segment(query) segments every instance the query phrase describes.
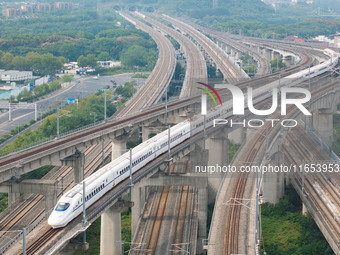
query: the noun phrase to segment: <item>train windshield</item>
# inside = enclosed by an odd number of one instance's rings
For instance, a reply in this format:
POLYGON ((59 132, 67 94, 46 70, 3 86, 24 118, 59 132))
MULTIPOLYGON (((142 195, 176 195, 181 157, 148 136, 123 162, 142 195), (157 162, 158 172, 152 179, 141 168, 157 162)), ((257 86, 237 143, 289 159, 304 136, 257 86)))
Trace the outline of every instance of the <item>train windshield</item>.
POLYGON ((58 211, 63 211, 67 210, 70 205, 69 203, 60 202, 57 206, 55 210, 58 211))

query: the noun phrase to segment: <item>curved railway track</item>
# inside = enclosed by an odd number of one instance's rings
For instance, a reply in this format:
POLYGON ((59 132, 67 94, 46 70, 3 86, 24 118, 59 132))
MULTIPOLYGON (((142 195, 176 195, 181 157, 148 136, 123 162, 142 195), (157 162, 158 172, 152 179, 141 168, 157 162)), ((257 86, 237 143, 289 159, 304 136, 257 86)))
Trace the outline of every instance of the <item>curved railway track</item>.
POLYGON ((244 79, 248 79, 249 77, 232 63, 224 51, 220 49, 217 45, 208 38, 198 31, 192 27, 180 21, 175 19, 168 16, 159 16, 162 18, 173 24, 175 26, 179 28, 184 32, 193 37, 194 40, 209 54, 223 74, 225 79, 232 83, 236 83, 236 82, 244 79))
MULTIPOLYGON (((58 140, 49 142, 45 145, 23 151, 25 153, 17 155, 10 154, 0 159, 0 167, 3 167, 19 161, 29 157, 46 151, 53 148, 60 146, 69 142, 77 140, 82 138, 88 136, 107 130, 119 125, 123 124, 128 125, 132 121, 138 118, 141 118, 148 115, 159 112, 164 112, 164 107, 165 106, 161 105, 137 114, 128 116, 123 119, 115 120, 111 120, 110 122, 94 128, 90 130, 86 130, 76 135, 74 134, 58 140)), ((249 85, 249 83, 254 84, 258 83, 263 85, 266 81, 279 76, 283 77, 292 73, 299 70, 309 66, 312 61, 312 57, 307 54, 303 53, 303 59, 301 64, 299 65, 277 73, 264 76, 264 77, 252 79, 250 82, 248 81, 238 83, 237 85, 242 87, 243 86, 249 85)), ((189 98, 167 104, 169 108, 196 100, 200 100, 200 96, 197 96, 189 98)), ((223 93, 227 93, 225 89, 223 93)))
MULTIPOLYGON (((225 234, 225 238, 228 248, 230 245, 229 251, 237 254, 238 246, 238 235, 240 215, 240 207, 235 206, 231 206, 227 209, 231 211, 228 214, 229 226, 229 232, 225 234)), ((157 237, 148 237, 147 245, 145 251, 149 249, 153 252, 155 252, 155 244, 157 244, 159 239, 159 235, 161 227, 161 223, 164 218, 165 209, 161 204, 167 204, 168 195, 163 194, 162 202, 157 205, 158 210, 155 211, 155 215, 158 222, 153 224, 152 231, 148 231, 148 233, 158 233, 157 237)), ((246 175, 243 175, 244 178, 238 178, 237 183, 233 184, 236 188, 234 192, 235 198, 241 198, 244 191, 244 186, 246 183, 246 175)), ((316 94, 324 91, 324 89, 333 88, 339 82, 335 82, 318 90, 311 95, 315 96, 316 94)), ((248 158, 249 160, 256 155, 256 146, 249 154, 248 158)), ((260 136, 256 141, 258 147, 264 140, 264 136, 260 136)), ((290 113, 293 107, 288 107, 288 113, 290 113)), ((225 254, 232 254, 227 252, 226 250, 225 254)), ((119 186, 123 185, 125 183, 121 183, 119 186)))
MULTIPOLYGON (((105 128, 101 127, 93 131, 87 131, 85 132, 89 134, 99 131, 97 130, 102 130, 105 128)), ((311 59, 310 58, 306 53, 306 57, 304 63, 309 63, 307 62, 311 59)), ((65 141, 59 141, 55 144, 61 144, 65 143, 67 139, 63 140, 65 141)), ((134 116, 129 119, 122 121, 119 123, 124 123, 122 122, 131 120, 136 117, 134 116)), ((115 124, 110 123, 109 125, 106 125, 106 127, 111 126, 111 127, 115 124)), ((5 164, 7 162, 0 162, 0 166, 5 164)), ((34 151, 32 152, 27 153, 30 154, 37 153, 34 151)), ((148 113, 143 113, 143 115, 149 114, 151 112, 146 112, 148 113)), ((296 67, 290 69, 291 71, 296 69, 296 67)), ((46 147, 42 150, 46 150, 47 149, 46 147)), ((241 187, 242 185, 243 184, 238 185, 241 187)), ((72 139, 74 138, 70 139, 70 137, 69 140, 73 140, 72 139)), ((179 102, 174 103, 175 104, 179 102)), ((80 135, 83 136, 83 135, 84 134, 80 135)), ((161 109, 163 108, 158 108, 161 109)), ((299 68, 301 68, 300 66, 299 68)), ((276 73, 275 75, 277 75, 276 73)))
POLYGON ((131 112, 150 106, 159 101, 164 93, 170 82, 173 76, 175 69, 176 61, 175 54, 175 50, 173 46, 169 40, 164 36, 153 28, 125 13, 123 15, 127 17, 131 20, 135 22, 139 28, 148 33, 153 39, 156 42, 159 53, 158 59, 153 71, 143 86, 139 89, 128 103, 118 112, 118 116, 123 116, 131 112))
MULTIPOLYGON (((33 224, 35 229, 39 224, 38 219, 42 217, 45 213, 45 209, 39 209, 44 207, 42 205, 44 199, 44 195, 39 195, 31 194, 21 203, 9 214, 0 221, 0 241, 5 235, 7 236, 6 232, 9 231, 16 230, 18 224, 27 226, 33 224), (25 217, 29 212, 32 216, 32 210, 35 210, 34 218, 30 219, 26 219, 25 217)), ((45 179, 51 179, 60 181, 62 177, 65 177, 65 180, 69 180, 73 179, 73 170, 72 167, 61 167, 59 170, 42 178, 45 179)), ((98 164, 102 159, 102 154, 101 152, 92 157, 86 165, 84 174, 87 176, 91 174, 94 170, 94 166, 98 164)), ((72 181, 66 182, 64 186, 64 191, 66 191, 73 186, 73 180, 72 181)), ((84 154, 87 155, 91 154, 95 148, 94 146, 87 149, 84 154)), ((111 148, 111 144, 105 147, 105 155, 109 152, 111 148)), ((7 238, 1 243, 0 247, 7 242, 7 238)), ((58 192, 58 197, 61 196, 61 192, 62 191, 58 192)))
MULTIPOLYGON (((329 197, 332 204, 336 206, 339 213, 340 211, 340 194, 338 189, 333 185, 330 182, 326 174, 319 173, 315 173, 311 174, 305 174, 304 182, 305 182, 306 193, 325 218, 329 228, 333 230, 336 235, 337 240, 340 240, 340 220, 336 220, 335 216, 321 196, 315 188, 314 185, 318 185, 325 193, 329 197)), ((306 162, 315 162, 315 160, 320 160, 324 161, 327 160, 331 161, 332 160, 328 154, 313 140, 308 136, 306 134, 302 127, 298 127, 300 129, 290 133, 287 138, 287 143, 290 145, 284 147, 284 151, 287 156, 287 163, 292 164, 299 165, 303 164, 302 159, 306 162)), ((297 173, 292 177, 297 179, 297 180, 301 185, 302 179, 302 173, 297 173)), ((336 173, 335 177, 339 177, 339 173, 336 173)))
MULTIPOLYGON (((224 240, 224 249, 223 254, 230 255, 239 253, 239 233, 241 214, 242 207, 239 205, 232 204, 227 207, 226 219, 227 217, 226 224, 224 240)), ((249 173, 240 173, 233 185, 231 198, 238 200, 239 199, 243 199, 243 197, 245 190, 249 173)), ((249 151, 246 156, 245 162, 254 162, 258 152, 265 140, 264 130, 263 130, 257 134, 251 146, 249 151)), ((325 92, 325 90, 332 89, 339 82, 333 82, 333 83, 318 89, 312 92, 312 97, 325 92)), ((289 105, 287 112, 288 116, 296 112, 296 109, 289 105)), ((268 135, 278 124, 273 127, 269 125, 265 128, 268 130, 268 135)), ((278 119, 278 115, 273 117, 273 119, 278 119)))
POLYGON ((175 39, 181 46, 181 50, 183 51, 186 58, 187 65, 186 66, 186 72, 185 77, 180 95, 180 99, 182 98, 186 98, 190 96, 197 95, 198 91, 194 87, 196 82, 199 81, 206 83, 208 79, 206 62, 201 52, 197 46, 188 38, 177 31, 147 16, 146 15, 145 20, 157 27, 175 39))
POLYGON ((198 30, 204 33, 206 33, 222 42, 235 48, 239 50, 243 53, 247 52, 248 51, 253 58, 258 62, 258 68, 260 71, 258 72, 258 76, 262 76, 271 73, 270 62, 268 61, 257 52, 252 50, 251 48, 247 47, 242 44, 237 42, 236 40, 232 40, 228 38, 225 35, 225 33, 220 32, 212 30, 209 29, 196 24, 185 20, 185 22, 196 28, 198 30))

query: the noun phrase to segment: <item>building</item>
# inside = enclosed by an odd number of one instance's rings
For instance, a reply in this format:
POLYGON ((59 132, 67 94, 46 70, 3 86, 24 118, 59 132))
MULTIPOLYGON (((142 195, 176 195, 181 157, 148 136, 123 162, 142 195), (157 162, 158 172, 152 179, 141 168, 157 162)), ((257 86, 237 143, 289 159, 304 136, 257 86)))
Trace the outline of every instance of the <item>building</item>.
POLYGON ((22 81, 29 80, 33 78, 33 74, 32 71, 23 71, 11 70, 7 70, 9 71, 4 71, 0 72, 0 79, 3 81, 9 82, 14 81, 22 81))
POLYGON ((32 15, 34 12, 34 6, 32 5, 22 5, 21 7, 22 13, 26 14, 27 15, 32 15))
POLYGON ((70 2, 58 2, 54 4, 44 3, 30 4, 26 3, 18 4, 6 4, 7 8, 4 8, 2 11, 3 16, 12 17, 18 17, 26 15, 33 15, 33 13, 41 13, 53 11, 58 10, 72 10, 76 7, 79 7, 79 4, 75 4, 70 2))
POLYGON ((39 3, 41 4, 37 4, 36 7, 36 11, 39 12, 47 12, 52 11, 52 7, 51 4, 43 3, 39 3))
POLYGON ((334 44, 334 39, 331 38, 331 36, 328 36, 320 35, 318 36, 314 38, 313 37, 313 41, 321 42, 323 43, 327 43, 328 46, 333 46, 334 44))
POLYGON ((10 17, 14 17, 21 16, 22 14, 22 10, 19 8, 6 8, 2 10, 2 12, 3 16, 10 17))
POLYGON ((296 37, 298 36, 289 36, 285 38, 282 40, 290 41, 298 43, 301 43, 305 41, 301 38, 296 37))
POLYGON ((284 8, 288 7, 292 4, 291 0, 263 0, 261 1, 265 3, 265 4, 270 5, 275 9, 284 8))
POLYGON ((340 48, 340 36, 335 36, 334 39, 334 47, 340 48))
POLYGON ((74 4, 69 2, 59 2, 55 3, 55 9, 69 10, 73 10, 74 8, 74 4))
POLYGON ((115 67, 121 65, 121 62, 107 61, 97 61, 97 62, 101 67, 108 68, 115 67))

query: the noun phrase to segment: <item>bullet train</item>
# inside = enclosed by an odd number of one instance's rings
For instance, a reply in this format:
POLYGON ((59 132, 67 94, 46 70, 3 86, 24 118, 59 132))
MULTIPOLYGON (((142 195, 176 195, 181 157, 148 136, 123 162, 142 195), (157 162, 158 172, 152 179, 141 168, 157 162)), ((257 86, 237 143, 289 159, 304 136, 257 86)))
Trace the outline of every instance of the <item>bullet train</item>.
MULTIPOLYGON (((106 193, 123 180, 129 177, 130 157, 130 153, 127 152, 103 167, 67 192, 60 198, 52 213, 48 219, 48 224, 55 228, 59 228, 65 226, 82 212, 84 202, 87 209, 90 206, 106 193), (85 182, 85 200, 83 202, 83 182, 85 182)), ((322 63, 310 68, 291 75, 280 81, 276 81, 254 90, 254 104, 272 96, 271 90, 273 87, 292 86, 298 83, 321 74, 333 68, 338 62, 338 55, 332 50, 327 49, 323 52, 331 58, 322 63)), ((136 172, 141 168, 158 156, 166 152, 168 148, 168 129, 132 149, 132 172, 136 172)), ((184 121, 170 128, 170 148, 174 147, 195 134, 202 131, 204 127, 203 123, 204 117, 200 115, 196 115, 192 119, 184 121)), ((232 116, 232 102, 227 101, 223 106, 217 106, 209 110, 206 116, 206 128, 211 127, 215 118, 226 118, 232 116)))

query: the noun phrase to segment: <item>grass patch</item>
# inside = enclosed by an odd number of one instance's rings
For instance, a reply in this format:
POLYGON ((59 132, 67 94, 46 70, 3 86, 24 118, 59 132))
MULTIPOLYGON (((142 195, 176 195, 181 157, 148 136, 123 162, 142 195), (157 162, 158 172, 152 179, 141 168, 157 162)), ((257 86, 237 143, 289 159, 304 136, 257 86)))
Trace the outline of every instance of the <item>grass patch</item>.
POLYGON ((8 200, 7 195, 8 197, 7 193, 0 193, 0 215, 8 206, 8 200))
MULTIPOLYGON (((80 254, 86 255, 84 254, 89 255, 100 254, 100 235, 101 221, 101 217, 100 217, 95 221, 93 222, 86 232, 86 237, 87 241, 90 245, 89 244, 89 249, 86 251, 77 250, 72 254, 77 255, 82 255, 80 254)), ((76 237, 77 242, 82 242, 83 238, 83 234, 81 234, 76 237)))
MULTIPOLYGON (((333 133, 334 135, 333 140, 332 149, 339 157, 340 153, 340 114, 334 114, 333 117, 333 133)), ((339 108, 340 104, 339 106, 338 104, 338 110, 339 108)))
POLYGON ((40 179, 44 176, 51 170, 55 167, 54 166, 48 165, 46 165, 28 173, 21 175, 21 179, 40 179))
POLYGON ((140 78, 144 79, 148 78, 150 74, 138 73, 136 74, 135 74, 130 78, 140 78))
POLYGON ((279 204, 273 205, 266 203, 261 206, 262 214, 262 228, 264 240, 264 244, 267 254, 284 255, 332 255, 334 254, 330 247, 315 223, 311 218, 302 215, 301 201, 295 190, 290 186, 286 191, 286 196, 277 203, 279 204))

